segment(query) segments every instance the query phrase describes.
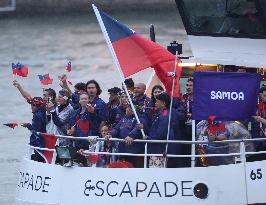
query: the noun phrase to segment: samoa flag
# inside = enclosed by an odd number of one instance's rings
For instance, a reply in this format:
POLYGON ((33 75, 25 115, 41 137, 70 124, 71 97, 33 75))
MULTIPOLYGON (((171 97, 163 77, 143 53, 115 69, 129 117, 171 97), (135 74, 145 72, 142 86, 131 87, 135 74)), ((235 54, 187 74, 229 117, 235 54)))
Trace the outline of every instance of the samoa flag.
POLYGON ((13 75, 17 75, 23 77, 27 77, 28 73, 28 67, 18 62, 17 64, 12 63, 12 69, 13 75))
POLYGON ((6 124, 2 124, 9 127, 13 129, 17 127, 19 125, 16 123, 4 123, 6 124))
POLYGON ((217 120, 243 120, 250 119, 252 115, 256 115, 259 88, 260 86, 261 75, 257 73, 253 73, 219 72, 194 72, 193 96, 192 117, 195 120, 207 120, 209 116, 215 115, 217 120))
POLYGON ((40 81, 42 85, 48 85, 53 83, 53 79, 50 77, 49 72, 48 74, 42 75, 38 75, 40 81))
POLYGON ((69 72, 71 72, 72 68, 71 61, 69 61, 66 67, 66 71, 69 72))
MULTIPOLYGON (((94 10, 104 35, 107 36, 106 40, 108 45, 111 43, 119 63, 122 71, 125 78, 149 67, 153 67, 155 70, 157 75, 165 86, 168 93, 170 93, 172 86, 172 82, 173 78, 167 76, 167 72, 173 72, 176 58, 174 55, 158 44, 140 35, 133 30, 129 28, 125 25, 114 19, 93 5, 94 10)), ((179 81, 176 89, 178 92, 174 92, 179 94, 179 85, 179 81)), ((177 72, 179 76, 182 72, 177 72)), ((180 67, 177 71, 181 71, 180 67)))

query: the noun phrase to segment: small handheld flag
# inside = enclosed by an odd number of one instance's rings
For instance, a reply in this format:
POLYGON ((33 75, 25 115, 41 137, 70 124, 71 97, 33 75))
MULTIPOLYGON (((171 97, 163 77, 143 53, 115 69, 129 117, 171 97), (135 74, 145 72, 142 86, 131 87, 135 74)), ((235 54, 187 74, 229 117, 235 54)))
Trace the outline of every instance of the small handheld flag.
POLYGON ((87 158, 92 164, 96 164, 100 159, 100 157, 99 156, 94 154, 90 154, 90 156, 89 154, 87 158))
POLYGON ((15 63, 12 63, 12 69, 13 75, 17 75, 18 69, 17 71, 17 67, 15 63))
POLYGON ((40 81, 42 85, 48 85, 53 83, 53 79, 50 77, 49 72, 48 74, 42 75, 38 75, 40 81))
POLYGON ((2 124, 9 127, 13 129, 19 125, 16 123, 5 123, 7 124, 2 124))
POLYGON ((12 63, 12 69, 13 75, 17 75, 23 77, 27 77, 28 73, 28 67, 18 62, 17 64, 12 63))
POLYGON ((66 70, 67 72, 71 72, 72 68, 71 61, 69 61, 67 67, 66 65, 66 70))
POLYGON ((225 124, 221 122, 215 122, 216 116, 212 115, 208 117, 208 126, 206 130, 208 132, 211 134, 215 135, 220 132, 225 132, 225 124))

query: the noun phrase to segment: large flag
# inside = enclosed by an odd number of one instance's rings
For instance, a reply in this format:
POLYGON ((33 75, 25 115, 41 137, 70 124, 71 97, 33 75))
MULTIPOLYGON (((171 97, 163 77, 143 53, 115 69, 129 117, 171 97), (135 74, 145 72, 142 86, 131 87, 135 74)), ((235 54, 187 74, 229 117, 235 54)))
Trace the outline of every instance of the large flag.
POLYGON ((182 72, 182 68, 178 65, 179 60, 177 60, 176 65, 174 61, 169 61, 163 62, 153 66, 158 77, 164 85, 167 93, 168 93, 169 96, 171 96, 171 92, 173 84, 173 79, 171 73, 173 73, 174 69, 174 66, 176 66, 176 78, 174 86, 174 90, 173 97, 179 97, 180 95, 180 83, 179 83, 182 72))
POLYGON ((27 77, 28 73, 28 67, 20 63, 14 64, 13 62, 12 65, 12 71, 13 75, 17 75, 23 77, 27 77))
POLYGON ((53 83, 53 79, 51 78, 49 74, 44 74, 46 75, 38 75, 40 81, 42 85, 48 85, 53 83))
POLYGON ((261 77, 260 74, 254 73, 244 73, 224 72, 226 73, 218 72, 194 72, 193 97, 193 119, 198 120, 207 120, 209 116, 213 115, 216 116, 217 120, 242 120, 249 119, 251 116, 256 115, 256 109, 261 77))
MULTIPOLYGON (((167 72, 173 72, 174 70, 175 61, 176 57, 171 53, 153 41, 149 40, 138 34, 133 30, 129 28, 125 25, 114 19, 93 5, 93 7, 103 32, 106 38, 107 44, 111 44, 124 76, 127 77, 149 67, 154 67, 157 75, 165 86, 168 93, 170 93, 172 86, 172 78, 167 76, 167 72)), ((179 93, 179 81, 177 84, 175 93, 178 95, 179 93)), ((178 67, 178 74, 180 75, 180 69, 182 68, 178 67)), ((178 63, 180 61, 177 59, 178 63)))

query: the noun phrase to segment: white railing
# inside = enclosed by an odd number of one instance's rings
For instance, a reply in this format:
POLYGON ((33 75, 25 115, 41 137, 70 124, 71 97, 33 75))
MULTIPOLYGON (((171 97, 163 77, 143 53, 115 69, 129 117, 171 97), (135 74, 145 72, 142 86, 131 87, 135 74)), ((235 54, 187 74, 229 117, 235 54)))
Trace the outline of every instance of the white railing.
MULTIPOLYGON (((205 157, 217 157, 234 156, 238 156, 241 158, 241 162, 246 162, 246 155, 261 154, 265 154, 266 152, 266 151, 250 152, 246 152, 245 149, 245 142, 264 141, 266 141, 266 138, 255 138, 253 139, 244 139, 228 140, 208 142, 206 141, 193 141, 171 140, 148 140, 136 139, 135 138, 134 143, 155 143, 168 144, 166 143, 173 144, 189 144, 194 145, 198 144, 229 143, 239 143, 240 145, 240 152, 235 153, 219 154, 208 154, 200 155, 194 154, 195 152, 190 155, 184 155, 162 154, 148 154, 146 148, 144 154, 122 153, 97 152, 84 151, 85 154, 100 154, 104 155, 125 156, 143 156, 146 163, 144 163, 144 168, 148 167, 147 166, 147 157, 155 156, 159 157, 176 158, 191 158, 191 160, 204 156, 205 157)), ((79 140, 83 140, 88 141, 92 140, 101 141, 105 141, 105 139, 98 136, 78 137, 58 135, 50 135, 61 139, 79 140)), ((55 151, 55 149, 52 149, 35 147, 28 145, 31 149, 50 151, 55 151)), ((124 140, 122 139, 115 138, 111 138, 108 140, 115 142, 124 142, 124 140)), ((40 135, 42 133, 36 133, 40 135)))
POLYGON ((10 0, 10 4, 4 7, 0 7, 0 12, 9 12, 17 10, 16 9, 16 0, 10 0))

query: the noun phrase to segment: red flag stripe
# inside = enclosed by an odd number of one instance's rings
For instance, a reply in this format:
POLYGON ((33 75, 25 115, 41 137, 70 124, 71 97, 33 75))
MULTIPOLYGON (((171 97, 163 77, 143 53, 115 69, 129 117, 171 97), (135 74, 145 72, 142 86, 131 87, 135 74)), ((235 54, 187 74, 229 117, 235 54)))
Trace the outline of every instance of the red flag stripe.
MULTIPOLYGON (((173 77, 169 77, 167 74, 169 73, 167 72, 173 72, 175 63, 173 59, 172 61, 170 61, 159 63, 159 64, 154 66, 154 71, 155 69, 156 74, 160 80, 164 85, 167 93, 170 97, 171 96, 173 81, 173 77)), ((180 61, 181 60, 177 59, 177 66, 176 75, 174 92, 173 97, 179 97, 180 95, 180 83, 179 83, 182 71, 182 68, 178 66, 178 64, 180 61)))
POLYGON ((126 38, 116 41, 112 43, 121 67, 125 77, 127 77, 140 71, 147 68, 165 61, 174 60, 175 56, 159 45, 145 38, 138 34, 136 34, 126 38))

